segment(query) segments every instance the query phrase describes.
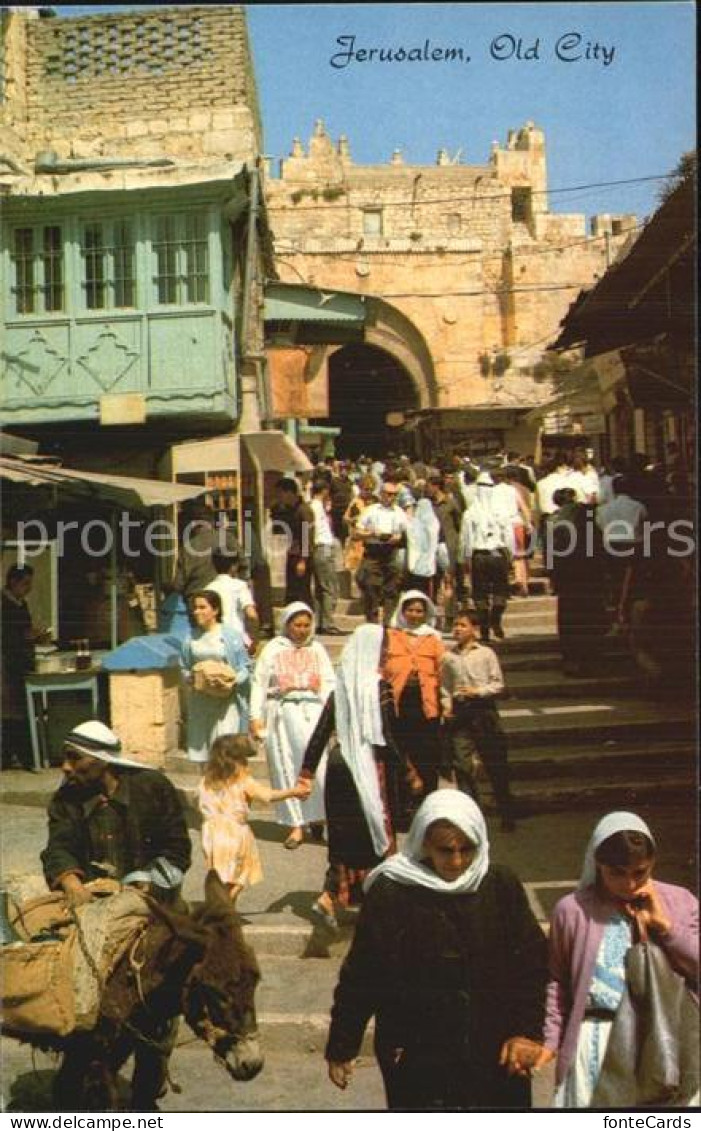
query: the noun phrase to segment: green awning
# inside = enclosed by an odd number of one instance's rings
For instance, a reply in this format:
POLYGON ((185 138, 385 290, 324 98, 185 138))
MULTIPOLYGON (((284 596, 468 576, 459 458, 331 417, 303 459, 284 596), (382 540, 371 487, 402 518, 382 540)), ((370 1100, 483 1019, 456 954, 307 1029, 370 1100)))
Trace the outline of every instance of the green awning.
POLYGON ((314 436, 335 438, 341 434, 341 427, 327 426, 300 425, 298 430, 299 438, 314 436))
POLYGON ((351 293, 293 284, 271 283, 265 287, 264 321, 268 323, 275 322, 301 322, 343 324, 361 328, 365 325, 366 311, 364 297, 351 293))

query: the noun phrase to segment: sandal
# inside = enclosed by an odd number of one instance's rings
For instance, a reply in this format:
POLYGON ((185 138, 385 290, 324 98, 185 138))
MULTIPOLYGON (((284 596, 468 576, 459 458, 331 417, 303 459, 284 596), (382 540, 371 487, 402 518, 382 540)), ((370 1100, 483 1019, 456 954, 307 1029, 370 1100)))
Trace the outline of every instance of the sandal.
POLYGON ((291 834, 284 842, 284 848, 290 850, 295 850, 299 848, 303 842, 303 835, 296 837, 291 834))
POLYGON ((328 911, 316 900, 311 908, 311 912, 315 919, 333 933, 338 933, 340 929, 338 922, 334 914, 328 911))

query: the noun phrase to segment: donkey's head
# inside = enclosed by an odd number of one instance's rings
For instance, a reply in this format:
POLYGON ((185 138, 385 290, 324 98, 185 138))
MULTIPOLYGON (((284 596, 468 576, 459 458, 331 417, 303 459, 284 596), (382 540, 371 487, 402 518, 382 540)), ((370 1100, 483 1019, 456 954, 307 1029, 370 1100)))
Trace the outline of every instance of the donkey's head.
POLYGON ((239 920, 225 889, 215 872, 209 871, 205 885, 206 902, 196 916, 197 926, 206 940, 202 956, 193 968, 184 987, 183 1010, 187 1022, 196 1034, 205 1041, 236 1080, 249 1080, 256 1076, 263 1066, 254 1002, 255 990, 261 975, 254 953, 244 940, 239 920))

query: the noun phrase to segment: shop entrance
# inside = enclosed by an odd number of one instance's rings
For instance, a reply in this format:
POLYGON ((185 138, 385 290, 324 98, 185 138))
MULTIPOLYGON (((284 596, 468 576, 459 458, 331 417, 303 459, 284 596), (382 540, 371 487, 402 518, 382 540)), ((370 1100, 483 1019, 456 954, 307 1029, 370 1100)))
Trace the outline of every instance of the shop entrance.
POLYGON ((336 442, 336 451, 339 456, 353 458, 363 454, 375 457, 386 455, 389 451, 412 453, 413 435, 399 427, 387 425, 387 415, 420 408, 418 392, 405 368, 388 352, 372 345, 350 344, 335 352, 329 360, 329 417, 321 423, 340 428, 341 432, 336 442))

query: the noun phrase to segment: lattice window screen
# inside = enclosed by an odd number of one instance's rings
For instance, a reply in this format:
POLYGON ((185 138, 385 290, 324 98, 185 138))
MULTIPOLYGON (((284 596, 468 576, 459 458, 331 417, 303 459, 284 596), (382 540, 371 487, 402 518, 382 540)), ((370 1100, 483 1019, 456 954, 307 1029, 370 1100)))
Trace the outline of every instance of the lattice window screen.
POLYGON ((206 56, 201 20, 195 16, 186 21, 157 19, 136 24, 98 22, 79 24, 64 28, 56 27, 54 48, 45 57, 45 72, 48 77, 61 78, 67 82, 75 82, 82 79, 109 76, 124 77, 133 72, 161 74, 170 69, 202 64, 206 56))

